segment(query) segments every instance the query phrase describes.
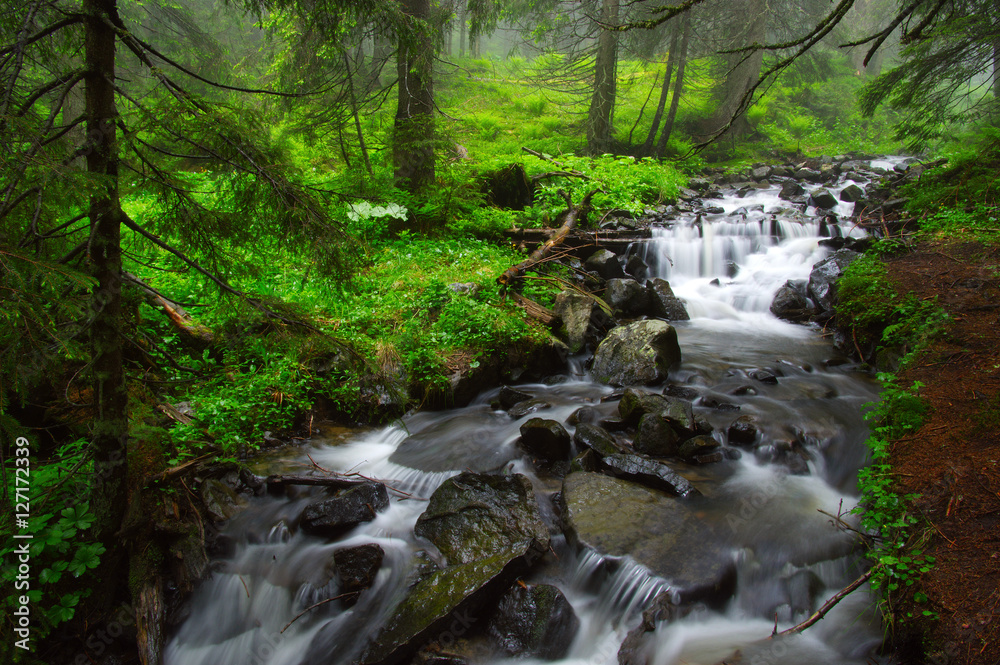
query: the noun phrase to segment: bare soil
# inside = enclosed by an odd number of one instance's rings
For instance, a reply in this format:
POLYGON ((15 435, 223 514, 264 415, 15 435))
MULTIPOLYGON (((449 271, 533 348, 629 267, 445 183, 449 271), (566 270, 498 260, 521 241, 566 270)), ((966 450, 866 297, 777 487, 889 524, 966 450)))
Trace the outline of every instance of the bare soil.
POLYGON ((889 269, 904 293, 912 292, 922 299, 935 299, 953 317, 944 339, 934 343, 930 352, 901 374, 901 385, 923 382, 922 395, 932 407, 922 428, 896 443, 891 455, 901 493, 920 493, 915 505, 926 526, 917 539, 927 540, 922 549, 937 559, 932 571, 923 575, 919 584, 930 599, 922 605, 903 599, 896 606, 898 616, 914 615, 894 628, 910 648, 904 650, 904 663, 997 665, 1000 661, 1000 343, 1000 249, 975 243, 934 241, 920 244, 915 251, 889 260, 889 269), (936 614, 936 619, 923 616, 924 609, 936 614))

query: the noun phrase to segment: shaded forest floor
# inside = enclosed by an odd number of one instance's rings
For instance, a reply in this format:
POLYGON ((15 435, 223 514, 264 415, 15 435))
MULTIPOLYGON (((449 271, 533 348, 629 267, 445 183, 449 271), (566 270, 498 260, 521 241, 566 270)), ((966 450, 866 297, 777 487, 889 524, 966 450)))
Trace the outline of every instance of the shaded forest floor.
MULTIPOLYGON (((934 343, 930 352, 901 374, 900 386, 922 381, 920 393, 931 406, 923 427, 894 444, 892 457, 900 492, 921 494, 915 505, 924 520, 926 543, 922 549, 937 560, 931 571, 923 575, 920 583, 929 600, 924 604, 900 605, 896 615, 922 617, 925 609, 937 615, 935 619, 919 618, 915 627, 904 622, 903 632, 917 627, 916 651, 925 651, 927 663, 1000 664, 1000 343, 1000 248, 969 242, 930 241, 917 245, 916 251, 888 260, 890 274, 901 286, 901 293, 913 292, 920 299, 936 299, 952 318, 943 339, 934 343)), ((907 663, 922 662, 914 655, 907 663)))

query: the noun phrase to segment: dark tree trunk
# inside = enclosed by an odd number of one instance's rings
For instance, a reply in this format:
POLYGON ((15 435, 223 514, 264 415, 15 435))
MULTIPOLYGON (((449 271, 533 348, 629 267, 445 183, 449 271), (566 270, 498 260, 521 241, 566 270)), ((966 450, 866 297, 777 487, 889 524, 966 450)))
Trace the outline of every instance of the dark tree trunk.
POLYGON ((678 59, 678 67, 670 107, 656 150, 656 156, 661 159, 664 155, 666 146, 672 132, 683 90, 687 55, 691 31, 690 13, 685 13, 683 20, 682 30, 683 34, 678 59))
MULTIPOLYGON (((434 137, 432 65, 433 47, 426 25, 416 25, 407 38, 402 39, 397 52, 398 98, 394 129, 394 151, 395 175, 397 183, 407 191, 416 192, 433 183, 435 176, 433 141, 434 137)), ((404 0, 403 7, 406 14, 417 23, 426 23, 430 16, 430 0, 404 0)))
POLYGON ((101 569, 112 574, 102 576, 101 594, 112 599, 118 581, 126 578, 119 570, 123 554, 119 533, 125 513, 127 497, 127 466, 126 447, 128 431, 127 395, 122 361, 121 308, 121 264, 120 225, 122 217, 118 191, 118 166, 115 125, 117 114, 113 84, 115 77, 115 32, 101 17, 117 18, 116 0, 84 0, 83 10, 86 17, 85 55, 88 73, 86 79, 87 139, 89 143, 86 161, 88 172, 94 177, 96 186, 90 197, 90 262, 92 274, 96 281, 91 300, 90 340, 92 349, 93 427, 91 447, 94 466, 90 498, 95 517, 94 536, 107 547, 101 569))
POLYGON ((671 37, 665 75, 662 83, 661 92, 656 110, 646 139, 641 151, 641 155, 646 156, 651 155, 655 139, 658 132, 669 94, 671 82, 676 61, 679 39, 679 29, 676 21, 671 28, 671 37))
MULTIPOLYGON (((758 50, 750 54, 739 52, 726 55, 726 77, 719 94, 720 103, 713 121, 713 131, 719 131, 732 121, 731 125, 727 133, 737 136, 749 133, 750 127, 745 115, 746 106, 744 100, 745 95, 759 77, 763 61, 763 50, 758 50)), ((741 48, 753 43, 764 44, 766 38, 767 16, 767 6, 764 0, 742 0, 733 9, 740 17, 734 24, 727 41, 731 48, 741 48)))
MULTIPOLYGON (((599 36, 595 65, 594 91, 589 109, 587 127, 587 141, 588 151, 595 155, 611 151, 613 147, 613 116, 616 97, 616 87, 618 32, 611 30, 602 30, 599 36)), ((620 0, 603 0, 602 9, 602 21, 607 24, 616 25, 619 21, 619 12, 620 0)))

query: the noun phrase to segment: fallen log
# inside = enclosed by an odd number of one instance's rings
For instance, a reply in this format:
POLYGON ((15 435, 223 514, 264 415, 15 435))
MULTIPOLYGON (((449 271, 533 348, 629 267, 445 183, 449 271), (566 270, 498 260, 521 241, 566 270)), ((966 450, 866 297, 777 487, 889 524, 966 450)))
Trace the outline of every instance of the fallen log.
POLYGON ((526 270, 545 260, 551 253, 569 234, 580 218, 590 210, 591 202, 594 195, 601 190, 595 189, 588 192, 579 205, 573 206, 568 196, 560 190, 561 194, 566 198, 569 205, 562 224, 554 234, 540 247, 531 254, 528 259, 506 270, 497 280, 504 288, 511 287, 515 281, 521 278, 526 270))
POLYGON ((561 323, 561 318, 551 310, 513 291, 511 294, 516 304, 524 309, 529 316, 547 326, 554 329, 561 323))
POLYGON ((183 339, 191 346, 199 350, 203 350, 215 343, 215 336, 211 329, 195 322, 188 312, 178 303, 171 300, 151 287, 140 278, 128 272, 122 272, 123 278, 137 286, 143 294, 148 304, 162 309, 175 328, 181 333, 183 339))
POLYGON ((269 491, 289 485, 306 486, 317 486, 341 489, 349 488, 354 486, 368 484, 373 481, 365 479, 354 479, 338 475, 324 476, 284 475, 271 475, 264 480, 269 491))

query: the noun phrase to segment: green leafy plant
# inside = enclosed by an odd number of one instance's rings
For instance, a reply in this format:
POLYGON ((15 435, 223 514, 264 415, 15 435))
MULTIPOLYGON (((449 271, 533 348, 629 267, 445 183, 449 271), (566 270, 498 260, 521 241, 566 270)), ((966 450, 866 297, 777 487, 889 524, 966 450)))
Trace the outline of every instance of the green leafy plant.
POLYGON ((895 490, 890 455, 892 442, 919 428, 923 422, 928 408, 926 403, 918 394, 922 384, 916 381, 909 387, 900 386, 895 375, 881 372, 878 376, 883 386, 880 402, 867 405, 873 407, 866 415, 866 419, 873 424, 871 436, 866 442, 871 451, 872 463, 859 472, 859 486, 862 496, 860 504, 852 512, 861 515, 861 526, 871 533, 878 534, 877 545, 867 553, 874 565, 870 583, 890 602, 894 595, 915 584, 921 574, 928 572, 934 563, 934 557, 924 554, 915 542, 920 536, 919 529, 920 521, 909 509, 918 496, 914 494, 899 495, 895 490))
MULTIPOLYGON (((19 578, 18 565, 6 567, 0 577, 5 587, 15 592, 7 595, 2 605, 9 616, 21 595, 27 596, 32 607, 40 609, 39 621, 32 620, 32 639, 42 639, 56 627, 72 619, 81 600, 89 595, 94 580, 88 578, 88 573, 97 568, 106 546, 88 538, 88 531, 95 519, 88 503, 77 500, 86 493, 91 464, 87 461, 87 441, 79 440, 62 446, 51 459, 38 462, 32 466, 27 506, 14 506, 17 512, 27 507, 30 540, 14 539, 8 525, 14 523, 14 519, 4 520, 3 541, 0 556, 7 562, 18 561, 17 547, 28 542, 30 571, 27 579, 19 578)), ((10 467, 3 470, 13 478, 10 467)))

